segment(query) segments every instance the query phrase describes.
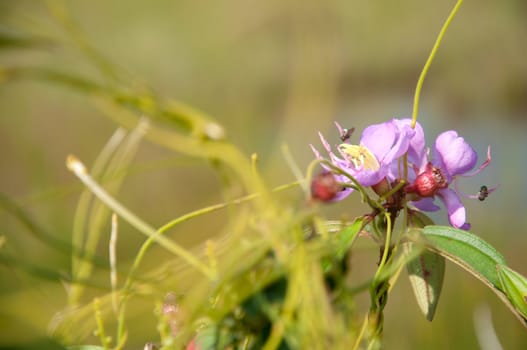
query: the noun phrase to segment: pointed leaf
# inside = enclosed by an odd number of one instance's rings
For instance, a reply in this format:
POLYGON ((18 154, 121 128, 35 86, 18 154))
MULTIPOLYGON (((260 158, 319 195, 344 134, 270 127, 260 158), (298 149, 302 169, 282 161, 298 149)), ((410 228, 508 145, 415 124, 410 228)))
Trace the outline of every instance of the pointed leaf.
POLYGON ((513 305, 521 314, 525 318, 527 318, 527 279, 522 275, 506 266, 502 265, 497 265, 497 271, 503 290, 513 305))
POLYGON ((491 289, 505 304, 518 319, 525 328, 527 328, 527 319, 518 309, 518 305, 515 305, 503 292, 503 287, 499 277, 497 267, 506 265, 504 257, 494 248, 489 244, 480 238, 469 232, 445 226, 426 226, 421 231, 427 242, 428 248, 455 263, 477 278, 491 289))
POLYGON ((497 264, 506 265, 504 257, 494 248, 489 244, 477 236, 469 232, 451 227, 441 226, 425 226, 422 231, 428 242, 433 249, 438 251, 444 256, 467 270, 484 282, 495 288, 501 286, 496 269, 497 264))
MULTIPOLYGON (((443 284, 445 269, 445 259, 441 256, 431 251, 426 251, 407 263, 407 269, 409 277, 418 305, 428 321, 432 321, 436 310, 443 284)), ((412 250, 413 244, 405 244, 405 248, 408 253, 412 250)))
POLYGON ((351 225, 345 227, 339 234, 338 237, 337 250, 336 248, 337 258, 342 259, 353 244, 361 230, 364 226, 364 220, 362 217, 358 217, 351 225))

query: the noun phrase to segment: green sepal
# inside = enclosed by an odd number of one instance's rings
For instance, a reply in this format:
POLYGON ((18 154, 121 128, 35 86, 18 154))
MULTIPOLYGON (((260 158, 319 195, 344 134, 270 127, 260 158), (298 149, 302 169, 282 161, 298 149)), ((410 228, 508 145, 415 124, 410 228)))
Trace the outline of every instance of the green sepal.
POLYGON ((497 265, 496 269, 500 280, 502 289, 518 312, 525 318, 527 319, 527 279, 519 273, 504 265, 497 265))

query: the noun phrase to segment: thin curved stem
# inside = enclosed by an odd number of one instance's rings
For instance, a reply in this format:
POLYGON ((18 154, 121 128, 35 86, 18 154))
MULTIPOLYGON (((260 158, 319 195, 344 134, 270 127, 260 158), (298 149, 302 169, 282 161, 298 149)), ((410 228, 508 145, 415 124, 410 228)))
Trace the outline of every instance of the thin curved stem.
POLYGON ((420 94, 424 80, 426 76, 439 47, 444 36, 446 32, 457 12, 463 1, 464 0, 458 0, 456 4, 452 10, 449 16, 443 25, 434 45, 424 66, 419 77, 416 88, 414 97, 414 101, 411 126, 414 128, 416 124, 419 106, 419 102, 420 94))
POLYGON ((366 315, 359 332, 359 335, 358 335, 352 350, 356 350, 359 348, 361 341, 365 334, 365 331, 367 327, 368 323, 368 315, 366 315))
POLYGON ((212 280, 214 280, 216 277, 209 268, 188 251, 165 237, 157 235, 156 230, 125 207, 102 188, 88 173, 84 165, 76 157, 69 156, 67 162, 68 169, 72 171, 93 193, 97 197, 117 214, 139 231, 149 237, 153 237, 156 242, 175 255, 180 257, 185 260, 199 271, 212 280))
POLYGON ((375 275, 376 280, 378 276, 382 271, 387 261, 391 240, 392 227, 391 218, 389 214, 390 213, 385 212, 384 214, 386 221, 386 236, 384 249, 382 257, 379 266, 375 275))

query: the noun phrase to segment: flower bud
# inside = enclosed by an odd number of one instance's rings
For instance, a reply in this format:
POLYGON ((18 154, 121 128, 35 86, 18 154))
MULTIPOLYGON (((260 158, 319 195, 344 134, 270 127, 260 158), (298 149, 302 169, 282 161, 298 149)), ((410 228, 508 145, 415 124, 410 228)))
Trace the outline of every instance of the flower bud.
POLYGON ((406 187, 405 190, 408 193, 415 193, 421 197, 432 197, 436 194, 438 190, 448 187, 448 183, 447 180, 439 168, 434 167, 431 163, 428 163, 425 170, 420 174, 416 178, 413 184, 406 187))
POLYGON ((332 200, 342 188, 341 186, 333 174, 329 172, 322 172, 315 177, 312 181, 311 186, 311 190, 312 198, 319 200, 324 202, 332 200))

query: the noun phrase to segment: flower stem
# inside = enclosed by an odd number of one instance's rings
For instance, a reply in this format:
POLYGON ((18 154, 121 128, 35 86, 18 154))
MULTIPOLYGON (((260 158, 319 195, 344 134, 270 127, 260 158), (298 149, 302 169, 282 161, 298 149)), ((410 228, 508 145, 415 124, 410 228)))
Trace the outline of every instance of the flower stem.
POLYGON ((448 28, 457 12, 463 1, 464 0, 458 0, 456 4, 452 10, 449 16, 443 25, 427 60, 422 70, 418 80, 415 92, 411 126, 414 128, 416 124, 417 120, 418 111, 419 105, 419 98, 423 83, 432 62, 435 56, 443 38, 448 28))
POLYGON ((392 218, 390 213, 384 211, 384 215, 386 222, 386 230, 385 241, 381 257, 378 268, 374 276, 370 288, 371 304, 368 316, 369 334, 369 344, 368 349, 379 349, 383 330, 383 310, 386 304, 389 285, 383 270, 391 267, 391 255, 390 249, 392 229, 392 218))

